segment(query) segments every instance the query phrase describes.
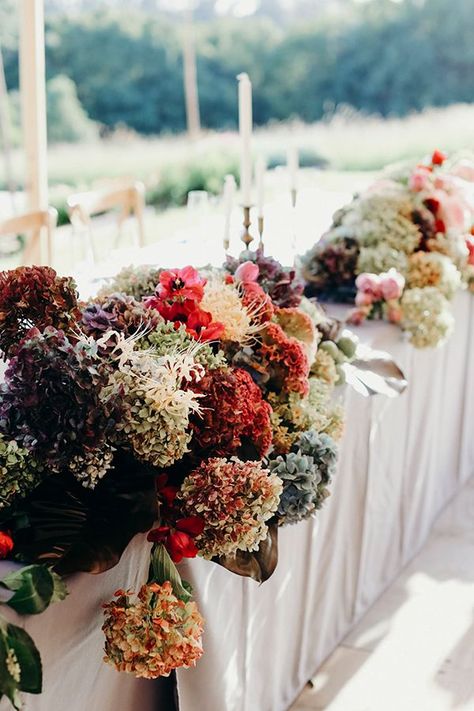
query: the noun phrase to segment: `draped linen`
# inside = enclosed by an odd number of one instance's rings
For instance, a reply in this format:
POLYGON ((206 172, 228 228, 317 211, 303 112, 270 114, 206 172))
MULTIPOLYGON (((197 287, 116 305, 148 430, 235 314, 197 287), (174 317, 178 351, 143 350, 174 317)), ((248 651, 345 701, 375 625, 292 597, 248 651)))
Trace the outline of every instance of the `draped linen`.
MULTIPOLYGON (((392 400, 377 396, 367 399, 348 389, 344 392, 347 420, 331 496, 316 519, 280 529, 279 565, 273 577, 261 586, 242 578, 199 558, 181 566, 183 577, 193 584, 197 601, 206 620, 204 640, 205 653, 195 669, 178 671, 178 687, 181 711, 285 711, 314 672, 423 544, 437 515, 474 471, 474 358, 474 298, 461 292, 455 300, 456 332, 446 346, 435 350, 417 351, 404 340, 399 329, 385 323, 369 322, 356 331, 363 342, 390 353, 403 369, 410 385, 403 395, 392 400)), ((143 536, 135 537, 115 569, 98 576, 78 574, 68 580, 70 596, 38 616, 19 618, 5 607, 8 616, 32 635, 41 651, 44 668, 44 690, 41 696, 25 695, 25 711, 170 711, 170 704, 163 696, 164 683, 139 680, 103 664, 102 604, 110 599, 117 588, 137 588, 147 579, 149 546, 143 536)), ((5 698, 0 704, 0 711, 10 708, 5 698)))

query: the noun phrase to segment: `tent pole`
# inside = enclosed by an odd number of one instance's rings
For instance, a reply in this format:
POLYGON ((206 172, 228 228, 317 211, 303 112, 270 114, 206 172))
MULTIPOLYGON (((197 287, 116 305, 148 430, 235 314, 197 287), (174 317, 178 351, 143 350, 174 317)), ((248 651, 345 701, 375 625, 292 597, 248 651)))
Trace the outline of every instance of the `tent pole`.
MULTIPOLYGON (((46 210, 48 206, 47 143, 46 118, 45 51, 44 28, 44 0, 21 0, 20 27, 20 82, 21 94, 23 138, 25 153, 25 187, 27 195, 28 209, 32 211, 46 210)), ((47 264, 47 247, 45 235, 37 234, 33 236, 34 262, 47 264)))

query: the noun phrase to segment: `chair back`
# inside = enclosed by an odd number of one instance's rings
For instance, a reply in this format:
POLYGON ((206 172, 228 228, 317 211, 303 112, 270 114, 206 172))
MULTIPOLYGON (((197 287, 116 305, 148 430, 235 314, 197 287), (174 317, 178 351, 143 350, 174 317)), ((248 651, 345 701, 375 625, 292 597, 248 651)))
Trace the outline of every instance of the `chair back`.
POLYGON ((85 229, 90 233, 92 217, 118 209, 119 213, 118 219, 119 229, 125 220, 132 215, 136 217, 138 229, 138 246, 144 246, 144 228, 145 188, 141 182, 133 182, 133 183, 73 194, 67 199, 67 204, 70 220, 74 228, 85 229))
POLYGON ((46 210, 29 212, 14 216, 0 222, 0 238, 13 235, 29 234, 29 238, 23 252, 22 261, 23 264, 40 263, 46 261, 47 266, 52 264, 52 244, 53 234, 57 224, 58 213, 55 208, 50 207, 46 210), (46 244, 45 255, 45 259, 42 259, 41 248, 41 235, 44 230, 46 244))

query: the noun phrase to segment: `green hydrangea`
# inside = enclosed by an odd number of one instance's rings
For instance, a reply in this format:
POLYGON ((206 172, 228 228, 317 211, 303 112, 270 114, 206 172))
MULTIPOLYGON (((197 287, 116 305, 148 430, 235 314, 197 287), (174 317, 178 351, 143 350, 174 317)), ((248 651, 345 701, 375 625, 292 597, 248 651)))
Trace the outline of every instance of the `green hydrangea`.
POLYGON ((310 517, 322 504, 329 494, 328 486, 335 471, 337 455, 337 447, 334 441, 326 434, 319 434, 312 429, 300 435, 291 452, 285 455, 279 455, 269 462, 270 471, 277 474, 283 482, 283 491, 281 495, 277 514, 281 525, 291 524, 310 517))
POLYGON ((103 286, 99 293, 100 297, 112 295, 116 293, 121 293, 134 297, 137 301, 141 301, 144 297, 153 295, 159 281, 159 277, 162 270, 152 265, 141 265, 139 266, 129 266, 122 269, 110 282, 103 286))
POLYGON ((392 267, 405 276, 408 268, 408 259, 407 254, 384 243, 380 243, 377 247, 362 247, 360 251, 357 263, 357 273, 373 273, 378 274, 389 271, 392 267))
POLYGON ((410 341, 414 346, 419 348, 434 347, 440 344, 448 338, 453 331, 455 322, 447 300, 437 288, 433 287, 415 288, 405 290, 401 300, 401 304, 403 315, 401 323, 402 328, 410 334, 410 341))
POLYGON ((0 509, 10 505, 16 497, 24 497, 34 489, 41 481, 44 475, 44 471, 40 464, 36 461, 26 449, 22 448, 14 441, 9 441, 0 435, 0 509))
POLYGON ((151 349, 158 356, 163 356, 170 353, 183 352, 188 350, 194 348, 194 358, 197 363, 207 369, 215 369, 227 366, 224 354, 221 350, 215 353, 210 345, 206 343, 201 343, 199 349, 196 349, 196 340, 187 334, 185 326, 181 324, 177 330, 173 322, 164 322, 157 325, 156 328, 138 341, 137 347, 141 349, 151 349))

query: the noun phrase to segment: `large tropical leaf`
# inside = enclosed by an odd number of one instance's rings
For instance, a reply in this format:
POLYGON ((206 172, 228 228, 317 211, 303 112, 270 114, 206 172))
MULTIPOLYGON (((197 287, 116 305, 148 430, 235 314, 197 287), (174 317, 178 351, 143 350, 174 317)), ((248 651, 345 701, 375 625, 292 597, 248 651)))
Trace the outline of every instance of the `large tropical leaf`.
POLYGON ((347 383, 353 387, 356 391, 365 396, 370 396, 376 394, 382 394, 388 397, 395 397, 403 393, 407 386, 407 382, 402 371, 390 355, 383 351, 374 350, 367 346, 359 344, 357 348, 355 359, 343 365, 347 383))
POLYGON ((270 578, 276 568, 278 560, 278 526, 275 522, 269 525, 269 531, 267 537, 261 542, 258 550, 253 552, 238 551, 234 553, 213 559, 219 564, 232 572, 245 577, 249 577, 261 583, 270 578))
POLYGON ((129 542, 135 534, 149 530, 157 517, 157 505, 152 468, 139 464, 127 453, 117 452, 114 470, 108 473, 93 490, 85 489, 72 475, 64 473, 51 476, 35 489, 23 503, 13 522, 16 554, 23 560, 51 564, 60 575, 81 571, 95 573, 100 573, 116 565, 129 542))

